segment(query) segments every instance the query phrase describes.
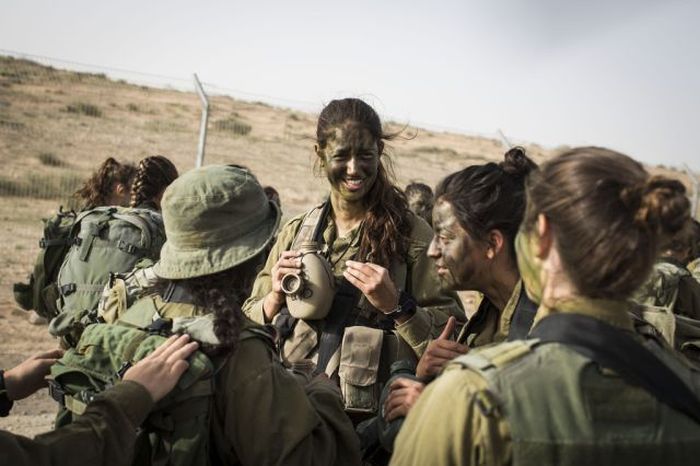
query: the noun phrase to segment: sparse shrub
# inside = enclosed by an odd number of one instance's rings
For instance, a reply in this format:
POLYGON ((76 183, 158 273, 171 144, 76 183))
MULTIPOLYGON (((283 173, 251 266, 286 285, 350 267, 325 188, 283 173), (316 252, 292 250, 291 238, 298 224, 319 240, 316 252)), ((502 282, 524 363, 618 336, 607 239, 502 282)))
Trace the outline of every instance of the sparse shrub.
POLYGON ((136 104, 130 103, 126 107, 128 111, 133 112, 139 112, 139 108, 136 104))
POLYGON ((83 114, 84 115, 94 117, 102 117, 102 111, 95 105, 83 102, 78 102, 66 106, 65 111, 69 113, 83 114))
POLYGON ((296 113, 292 113, 290 114, 289 114, 288 118, 293 121, 301 121, 301 119, 296 113))
POLYGON ((252 131, 252 126, 242 121, 232 117, 230 117, 225 119, 214 122, 214 129, 218 131, 227 132, 231 132, 236 135, 242 136, 246 136, 252 131))
POLYGON ((11 196, 46 199, 64 199, 68 200, 74 191, 83 183, 83 177, 74 173, 70 173, 57 176, 51 176, 34 174, 30 174, 21 179, 11 179, 0 177, 0 196, 11 196))
POLYGON ((9 120, 1 119, 0 120, 0 129, 5 128, 12 130, 16 130, 18 131, 24 129, 25 125, 23 123, 9 120))
POLYGON ((62 167, 67 165, 61 158, 50 152, 43 152, 38 155, 40 162, 44 165, 54 167, 62 167))

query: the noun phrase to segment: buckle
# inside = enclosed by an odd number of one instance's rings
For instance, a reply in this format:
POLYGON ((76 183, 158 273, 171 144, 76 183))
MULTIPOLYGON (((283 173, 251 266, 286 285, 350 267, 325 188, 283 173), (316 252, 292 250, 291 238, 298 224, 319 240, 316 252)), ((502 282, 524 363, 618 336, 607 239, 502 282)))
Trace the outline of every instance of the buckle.
POLYGON ((49 396, 63 406, 65 406, 65 399, 66 393, 62 386, 56 381, 52 379, 48 379, 48 388, 49 396))

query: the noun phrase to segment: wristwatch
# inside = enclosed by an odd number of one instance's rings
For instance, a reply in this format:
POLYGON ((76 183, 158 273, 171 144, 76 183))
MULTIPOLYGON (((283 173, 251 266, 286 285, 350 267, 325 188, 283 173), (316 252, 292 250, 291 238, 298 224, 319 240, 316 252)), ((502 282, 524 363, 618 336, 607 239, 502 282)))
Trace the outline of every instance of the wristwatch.
POLYGON ((409 294, 402 290, 399 295, 397 307, 393 310, 384 315, 395 320, 402 317, 410 317, 414 315, 417 308, 417 304, 414 298, 409 294))
POLYGON ((13 401, 8 398, 6 389, 5 384, 4 375, 4 371, 0 369, 0 417, 4 417, 8 415, 13 405, 13 401))

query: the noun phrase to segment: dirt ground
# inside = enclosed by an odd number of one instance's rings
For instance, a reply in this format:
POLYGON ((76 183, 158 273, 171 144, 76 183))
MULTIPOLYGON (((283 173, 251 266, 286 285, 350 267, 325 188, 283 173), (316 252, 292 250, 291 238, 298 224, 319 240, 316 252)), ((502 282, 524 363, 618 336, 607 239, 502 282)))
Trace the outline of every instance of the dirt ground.
MULTIPOLYGON (((44 326, 30 325, 25 312, 16 307, 12 294, 12 283, 26 279, 36 257, 41 230, 41 218, 49 216, 93 169, 110 155, 124 161, 136 162, 147 155, 162 154, 170 158, 182 172, 194 167, 200 112, 196 94, 164 89, 155 89, 108 79, 104 76, 58 70, 26 61, 0 57, 0 184, 0 368, 7 368, 36 352, 53 348, 56 344, 44 326)), ((257 175, 263 185, 272 185, 279 191, 285 220, 302 212, 321 200, 327 189, 325 180, 313 175, 315 115, 222 96, 212 96, 205 163, 234 163, 247 166, 257 175)), ((387 123, 388 132, 401 131, 402 135, 388 144, 395 168, 397 183, 403 187, 412 179, 433 186, 446 175, 469 165, 501 160, 504 149, 500 141, 491 138, 425 130, 396 123, 387 123)), ((0 419, 0 428, 30 436, 51 428, 56 406, 45 390, 16 404, 10 417, 0 419)), ((550 149, 526 143, 528 154, 538 163, 564 148, 550 149)), ((678 172, 656 168, 657 172, 677 176, 678 172)), ((473 297, 465 293, 464 299, 473 309, 473 297)))

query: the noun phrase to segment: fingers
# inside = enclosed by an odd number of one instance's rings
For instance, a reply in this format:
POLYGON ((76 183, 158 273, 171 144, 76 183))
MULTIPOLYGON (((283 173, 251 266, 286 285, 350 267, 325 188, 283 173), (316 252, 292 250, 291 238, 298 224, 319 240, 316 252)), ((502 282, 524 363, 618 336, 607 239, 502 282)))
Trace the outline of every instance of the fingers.
POLYGON ((150 358, 154 358, 158 357, 173 343, 181 336, 179 335, 172 335, 164 342, 156 348, 153 352, 148 355, 143 359, 150 358))
POLYGON ((438 337, 437 340, 451 340, 452 336, 453 336, 456 324, 456 319, 454 316, 450 316, 446 324, 441 333, 438 337))
POLYGON ((177 336, 174 341, 167 340, 163 345, 167 345, 160 354, 158 357, 166 361, 170 360, 171 356, 173 355, 183 348, 189 341, 189 335, 185 334, 177 336))
POLYGON ((179 360, 174 363, 171 368, 170 373, 174 378, 178 379, 185 373, 189 366, 189 363, 185 360, 179 360))
POLYGON ((186 344, 178 349, 173 353, 167 357, 166 361, 167 363, 176 364, 180 361, 183 361, 188 358, 191 354, 195 352, 199 346, 197 342, 191 342, 186 344))
POLYGON ((411 379, 407 377, 399 377, 391 383, 390 388, 392 393, 397 390, 404 388, 410 388, 408 387, 416 388, 421 390, 425 386, 422 382, 411 379))

